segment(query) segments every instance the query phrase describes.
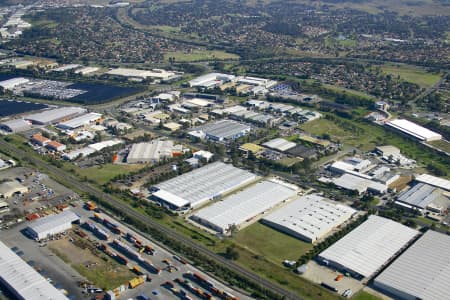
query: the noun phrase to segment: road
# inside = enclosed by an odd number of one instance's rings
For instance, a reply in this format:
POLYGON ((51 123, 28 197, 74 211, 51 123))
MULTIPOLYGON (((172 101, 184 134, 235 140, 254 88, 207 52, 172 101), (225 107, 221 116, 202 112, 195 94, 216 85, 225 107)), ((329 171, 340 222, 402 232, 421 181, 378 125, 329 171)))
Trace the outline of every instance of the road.
POLYGON ((288 299, 301 299, 295 294, 286 290, 270 281, 265 279, 237 264, 215 253, 204 246, 200 245, 174 230, 166 227, 154 221, 154 220, 135 211, 132 208, 88 183, 81 182, 78 178, 69 173, 39 159, 36 158, 8 143, 0 139, 0 146, 14 154, 18 158, 29 162, 48 173, 53 175, 57 178, 62 178, 78 190, 82 190, 88 194, 107 201, 115 207, 123 212, 123 214, 131 217, 147 225, 188 246, 198 252, 202 255, 226 267, 236 273, 257 283, 274 292, 284 296, 288 299))

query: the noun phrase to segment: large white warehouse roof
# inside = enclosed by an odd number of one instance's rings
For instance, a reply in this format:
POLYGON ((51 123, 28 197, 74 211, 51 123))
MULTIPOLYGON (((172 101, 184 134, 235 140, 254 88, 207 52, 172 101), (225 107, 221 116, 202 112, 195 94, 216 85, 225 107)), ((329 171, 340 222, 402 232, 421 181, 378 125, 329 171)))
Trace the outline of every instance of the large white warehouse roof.
POLYGON ((273 149, 283 152, 295 147, 296 145, 296 143, 288 141, 288 140, 281 138, 275 138, 263 144, 263 146, 273 149))
POLYGON ((446 179, 437 177, 427 174, 421 174, 415 178, 416 181, 428 184, 436 187, 441 188, 445 190, 450 191, 450 181, 446 179))
POLYGON ((61 107, 55 109, 47 110, 37 113, 26 116, 25 119, 29 120, 35 123, 44 124, 48 124, 57 122, 63 119, 72 117, 86 112, 86 109, 78 107, 61 107))
POLYGON ((196 221, 213 229, 221 233, 227 233, 229 227, 233 224, 237 226, 271 208, 285 200, 296 195, 296 190, 289 186, 270 181, 262 181, 244 190, 223 199, 223 201, 218 202, 195 213, 192 217, 196 221))
POLYGON ((117 69, 112 69, 105 74, 111 75, 127 77, 133 77, 146 79, 147 78, 156 78, 166 80, 175 75, 173 72, 168 71, 160 69, 148 70, 143 70, 127 68, 115 68, 117 69))
POLYGON ((156 162, 165 157, 172 157, 174 151, 181 152, 182 150, 182 145, 175 146, 173 142, 168 140, 164 141, 156 140, 155 141, 144 143, 133 144, 131 148, 127 157, 127 163, 137 163, 156 162))
POLYGON ((58 124, 57 127, 70 130, 78 128, 89 124, 100 119, 102 115, 98 113, 92 113, 92 112, 74 118, 72 119, 58 124))
POLYGON ((328 261, 330 265, 356 273, 364 277, 368 277, 372 275, 376 272, 388 262, 418 234, 418 231, 396 222, 379 216, 371 215, 366 221, 323 252, 319 254, 319 259, 328 261))
POLYGON ((56 234, 62 232, 71 228, 73 222, 77 221, 81 218, 78 215, 71 211, 65 211, 56 215, 52 215, 42 218, 30 223, 28 227, 29 232, 36 238, 40 240, 40 239, 45 238, 49 235, 56 234))
POLYGON ((332 202, 318 195, 306 195, 288 204, 282 208, 275 211, 263 219, 264 223, 275 228, 301 239, 309 242, 313 242, 323 237, 333 229, 348 220, 357 211, 347 206, 332 202))
POLYGON ((67 300, 67 297, 66 297, 35 270, 18 256, 4 244, 0 241, 0 280, 3 285, 7 287, 12 294, 19 299, 28 300, 67 300))
POLYGON ((409 121, 405 119, 396 119, 385 123, 389 126, 402 132, 418 139, 422 141, 433 141, 442 139, 441 135, 428 129, 409 121))
POLYGON ((449 299, 450 267, 450 237, 446 235, 429 230, 374 280, 375 286, 393 294, 402 299, 421 299, 434 300, 449 299))
POLYGON ((157 185, 156 188, 165 192, 164 194, 153 194, 157 199, 174 208, 180 208, 179 204, 181 203, 180 199, 184 199, 191 207, 199 206, 207 201, 217 197, 255 179, 256 175, 247 171, 243 170, 221 162, 216 162, 190 172, 184 174, 157 185), (176 197, 177 201, 173 201, 176 197))

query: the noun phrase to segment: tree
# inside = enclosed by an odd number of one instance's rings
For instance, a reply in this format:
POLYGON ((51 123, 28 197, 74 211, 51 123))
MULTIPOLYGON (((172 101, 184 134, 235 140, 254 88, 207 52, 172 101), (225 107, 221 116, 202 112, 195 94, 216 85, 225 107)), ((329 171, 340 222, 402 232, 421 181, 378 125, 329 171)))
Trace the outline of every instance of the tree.
POLYGON ((225 256, 227 259, 233 260, 237 260, 239 257, 239 253, 236 249, 235 245, 234 244, 230 246, 229 245, 226 249, 225 256))

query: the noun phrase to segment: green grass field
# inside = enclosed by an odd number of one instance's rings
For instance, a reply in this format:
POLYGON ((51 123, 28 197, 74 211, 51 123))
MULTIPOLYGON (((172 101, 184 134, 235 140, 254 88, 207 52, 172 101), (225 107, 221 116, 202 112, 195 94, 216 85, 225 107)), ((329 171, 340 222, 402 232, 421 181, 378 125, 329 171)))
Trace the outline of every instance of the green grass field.
POLYGON ((123 174, 127 174, 131 172, 136 171, 144 167, 146 165, 124 165, 107 164, 99 166, 86 168, 77 170, 77 173, 82 177, 86 176, 87 180, 91 180, 101 185, 106 183, 110 181, 110 180, 118 175, 123 174))
POLYGON ((363 92, 355 90, 343 88, 338 86, 327 84, 323 84, 323 88, 324 87, 330 90, 340 92, 345 92, 348 94, 357 96, 369 99, 375 99, 375 97, 363 92))
POLYGON ((400 78, 404 80, 409 82, 418 84, 420 86, 425 88, 430 87, 437 83, 441 78, 440 74, 430 73, 423 69, 418 67, 405 65, 384 65, 380 67, 384 73, 389 74, 396 76, 400 76, 400 78))
POLYGON ((262 256, 275 264, 281 265, 285 259, 293 260, 297 260, 300 256, 308 251, 312 248, 312 244, 301 241, 271 228, 260 223, 255 223, 238 232, 234 238, 235 242, 243 247, 248 249, 252 252, 262 256))
POLYGON ((186 53, 181 51, 169 52, 164 55, 164 60, 168 61, 170 57, 174 57, 176 62, 190 62, 195 61, 218 60, 236 60, 240 58, 237 55, 223 51, 215 50, 196 50, 190 53, 186 53))
POLYGON ((444 140, 441 140, 437 141, 430 142, 428 143, 448 153, 450 153, 450 143, 444 140))
POLYGON ((300 128, 311 134, 320 136, 324 134, 328 134, 331 136, 331 140, 335 142, 339 142, 348 145, 361 148, 362 150, 367 151, 372 149, 376 146, 377 140, 372 135, 364 134, 366 133, 363 127, 358 124, 353 124, 361 131, 346 129, 332 121, 322 118, 301 125, 300 128))
POLYGON ((368 293, 364 291, 360 291, 351 298, 353 300, 380 300, 380 298, 374 295, 368 293))

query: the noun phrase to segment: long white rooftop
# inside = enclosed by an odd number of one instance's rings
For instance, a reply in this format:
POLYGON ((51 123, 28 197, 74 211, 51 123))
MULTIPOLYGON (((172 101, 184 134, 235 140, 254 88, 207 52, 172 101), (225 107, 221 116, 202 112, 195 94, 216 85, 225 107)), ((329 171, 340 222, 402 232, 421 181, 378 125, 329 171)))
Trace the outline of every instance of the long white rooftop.
POLYGON ((348 270, 359 274, 364 277, 368 277, 372 275, 388 262, 418 234, 418 231, 396 222, 379 216, 371 215, 367 220, 323 252, 319 254, 319 258, 329 261, 333 265, 344 268, 348 270))
POLYGON ((334 228, 340 225, 349 219, 356 211, 349 207, 326 199, 320 196, 312 194, 300 197, 283 207, 263 218, 263 222, 268 225, 309 242, 313 242, 327 234, 334 228))
POLYGON ((439 140, 443 137, 441 135, 426 128, 409 121, 405 119, 396 119, 385 123, 389 126, 401 131, 418 139, 424 141, 430 141, 439 140))
POLYGON ((296 190, 288 186, 271 181, 266 180, 255 184, 212 205, 202 209, 193 215, 193 219, 210 226, 222 233, 226 232, 232 224, 237 226, 271 208, 285 200, 296 195, 296 190))
POLYGON ((215 162, 190 172, 184 174, 159 184, 156 187, 160 190, 162 190, 169 194, 177 196, 177 201, 173 203, 173 197, 161 197, 160 199, 177 206, 180 198, 186 200, 190 205, 194 207, 219 196, 253 180, 256 179, 256 175, 247 171, 243 170, 221 162, 215 162))
POLYGON ((62 292, 61 292, 52 285, 41 275, 5 245, 4 243, 0 242, 0 281, 4 283, 8 288, 18 299, 35 300, 67 300, 68 298, 64 296, 62 292))
POLYGON ((436 187, 441 188, 447 191, 450 191, 450 180, 434 176, 427 174, 421 174, 415 178, 416 181, 428 184, 436 187))
POLYGON ((450 267, 450 237, 441 233, 429 230, 374 280, 375 286, 393 293, 403 299, 419 299, 436 300, 449 299, 450 267))

